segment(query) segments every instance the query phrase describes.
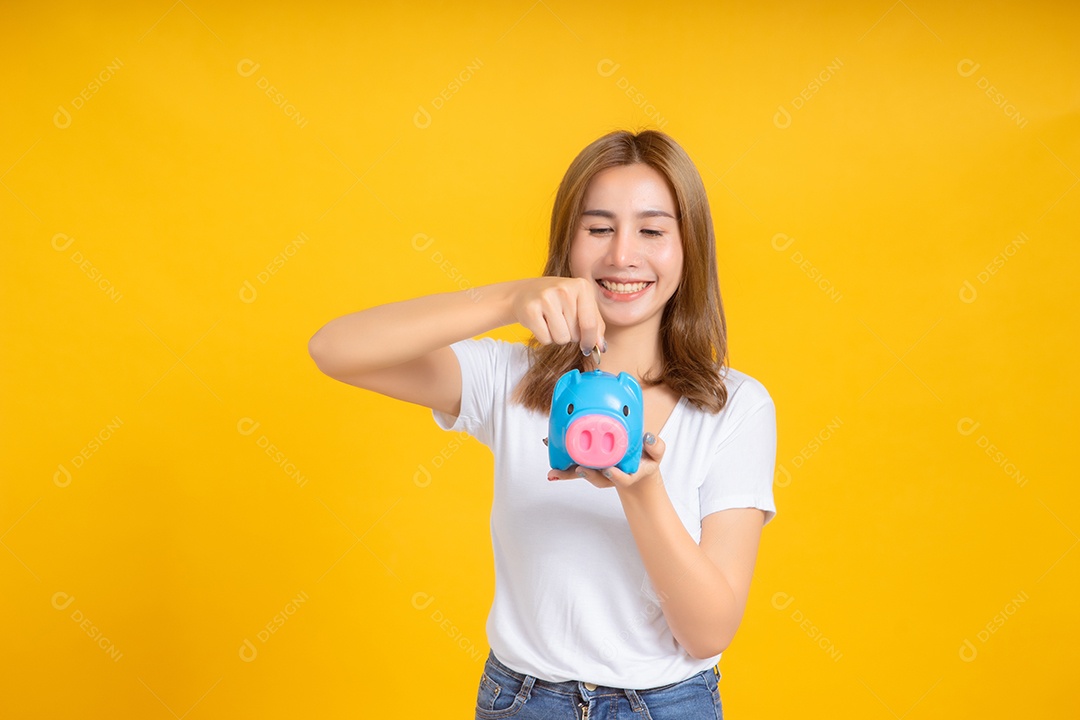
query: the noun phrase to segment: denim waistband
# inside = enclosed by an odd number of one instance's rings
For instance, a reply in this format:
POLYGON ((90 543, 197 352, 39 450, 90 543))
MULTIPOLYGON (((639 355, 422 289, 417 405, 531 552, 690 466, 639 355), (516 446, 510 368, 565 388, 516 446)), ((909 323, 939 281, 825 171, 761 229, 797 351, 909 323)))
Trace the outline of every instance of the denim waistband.
MULTIPOLYGON (((583 690, 588 684, 581 681, 571 681, 553 682, 536 678, 511 669, 498 660, 493 651, 489 650, 488 661, 500 671, 507 675, 523 682, 529 677, 533 677, 532 686, 558 693, 577 696, 583 694, 583 690)), ((639 689, 631 689, 597 685, 593 688, 587 688, 589 696, 608 695, 620 695, 632 693, 643 694, 666 690, 687 680, 683 680, 661 686, 639 689)), ((711 669, 719 680, 718 664, 711 669)))

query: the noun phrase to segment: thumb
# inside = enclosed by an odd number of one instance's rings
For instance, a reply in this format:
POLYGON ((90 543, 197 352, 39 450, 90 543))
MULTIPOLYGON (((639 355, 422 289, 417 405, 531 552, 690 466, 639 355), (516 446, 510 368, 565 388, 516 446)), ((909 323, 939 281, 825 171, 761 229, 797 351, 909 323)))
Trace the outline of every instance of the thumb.
POLYGON ((643 443, 643 448, 646 454, 652 459, 658 462, 662 459, 665 451, 666 445, 663 440, 653 433, 648 432, 644 434, 643 443))

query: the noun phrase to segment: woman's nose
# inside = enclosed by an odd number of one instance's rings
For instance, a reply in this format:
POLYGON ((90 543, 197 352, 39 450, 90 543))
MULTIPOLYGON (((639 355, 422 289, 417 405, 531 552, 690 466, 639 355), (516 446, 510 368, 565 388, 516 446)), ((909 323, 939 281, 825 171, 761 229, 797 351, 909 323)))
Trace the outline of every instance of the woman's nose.
POLYGON ((639 244, 630 229, 621 229, 613 234, 608 250, 610 264, 617 267, 637 267, 641 262, 639 244))

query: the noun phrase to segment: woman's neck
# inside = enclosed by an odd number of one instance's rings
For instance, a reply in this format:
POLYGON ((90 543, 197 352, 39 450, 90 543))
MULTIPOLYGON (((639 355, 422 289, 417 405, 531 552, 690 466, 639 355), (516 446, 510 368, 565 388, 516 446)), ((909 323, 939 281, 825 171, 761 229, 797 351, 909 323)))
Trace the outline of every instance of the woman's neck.
POLYGON ((605 334, 609 352, 601 354, 601 370, 617 375, 620 372, 627 372, 639 380, 645 375, 655 373, 660 370, 662 363, 662 355, 658 323, 654 326, 648 325, 639 325, 631 327, 607 327, 605 334))

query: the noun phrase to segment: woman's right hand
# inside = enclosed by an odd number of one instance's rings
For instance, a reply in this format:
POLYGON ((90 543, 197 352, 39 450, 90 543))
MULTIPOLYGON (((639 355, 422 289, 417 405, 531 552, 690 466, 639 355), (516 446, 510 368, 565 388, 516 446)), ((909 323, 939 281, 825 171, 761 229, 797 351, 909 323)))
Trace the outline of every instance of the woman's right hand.
POLYGON ((605 348, 604 332, 605 326, 597 304, 595 286, 588 279, 544 276, 531 279, 521 285, 512 302, 512 310, 516 321, 531 331, 541 344, 566 344, 572 342, 578 343, 584 353, 588 354, 595 347, 605 348))

